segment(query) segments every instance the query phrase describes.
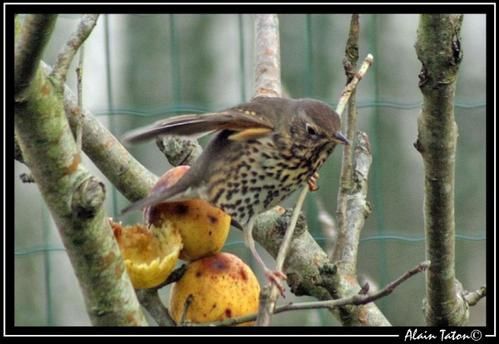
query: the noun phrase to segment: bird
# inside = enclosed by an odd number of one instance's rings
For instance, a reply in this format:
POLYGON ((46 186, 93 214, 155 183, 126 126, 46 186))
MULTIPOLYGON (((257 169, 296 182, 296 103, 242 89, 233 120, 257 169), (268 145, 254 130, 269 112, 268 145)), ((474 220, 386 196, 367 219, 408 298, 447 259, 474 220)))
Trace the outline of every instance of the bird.
POLYGON ((145 208, 167 201, 179 201, 200 198, 221 209, 232 217, 234 223, 243 228, 245 242, 264 271, 268 280, 276 285, 283 295, 283 288, 279 281, 287 277, 281 272, 273 271, 266 266, 256 249, 252 233, 256 216, 277 205, 302 186, 308 183, 311 188, 315 188, 319 169, 338 144, 348 145, 349 141, 341 131, 340 116, 325 102, 313 99, 298 99, 258 96, 248 102, 217 112, 174 116, 157 122, 150 126, 134 130, 126 134, 122 139, 128 143, 137 143, 164 135, 187 136, 197 136, 214 132, 214 136, 186 174, 174 186, 154 192, 123 209, 122 213, 145 208))

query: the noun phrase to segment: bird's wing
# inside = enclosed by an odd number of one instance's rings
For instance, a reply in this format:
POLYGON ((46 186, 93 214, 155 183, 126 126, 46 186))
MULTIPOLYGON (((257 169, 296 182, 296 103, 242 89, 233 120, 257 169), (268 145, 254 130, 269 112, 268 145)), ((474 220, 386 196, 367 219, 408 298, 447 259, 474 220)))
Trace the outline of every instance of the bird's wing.
POLYGON ((235 109, 231 109, 224 111, 199 115, 191 114, 178 116, 159 121, 151 126, 137 129, 126 134, 123 138, 124 142, 135 143, 147 140, 159 135, 191 136, 202 133, 226 129, 241 132, 251 129, 251 131, 247 132, 243 135, 235 138, 240 139, 245 138, 247 139, 252 137, 251 133, 256 133, 261 136, 263 132, 270 133, 273 128, 272 124, 266 119, 255 114, 255 112, 244 111, 235 109))

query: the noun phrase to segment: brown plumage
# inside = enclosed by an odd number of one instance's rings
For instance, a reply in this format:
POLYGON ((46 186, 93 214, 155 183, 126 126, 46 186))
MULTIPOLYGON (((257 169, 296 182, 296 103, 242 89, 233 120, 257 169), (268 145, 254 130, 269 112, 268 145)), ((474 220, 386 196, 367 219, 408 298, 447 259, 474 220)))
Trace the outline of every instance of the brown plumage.
MULTIPOLYGON (((125 141, 136 142, 152 138, 158 135, 197 135, 207 132, 215 131, 216 135, 208 144, 199 158, 185 175, 173 186, 165 190, 160 190, 128 206, 124 212, 149 206, 165 201, 174 201, 193 198, 202 198, 223 210, 245 228, 245 239, 258 260, 264 265, 255 249, 251 233, 254 216, 276 205, 309 180, 319 169, 338 143, 349 144, 340 131, 340 117, 328 104, 317 100, 256 97, 251 102, 242 104, 220 112, 200 115, 186 115, 174 117, 157 123, 151 127, 138 130, 127 135, 125 141)), ((273 274, 264 266, 269 277, 273 274)))

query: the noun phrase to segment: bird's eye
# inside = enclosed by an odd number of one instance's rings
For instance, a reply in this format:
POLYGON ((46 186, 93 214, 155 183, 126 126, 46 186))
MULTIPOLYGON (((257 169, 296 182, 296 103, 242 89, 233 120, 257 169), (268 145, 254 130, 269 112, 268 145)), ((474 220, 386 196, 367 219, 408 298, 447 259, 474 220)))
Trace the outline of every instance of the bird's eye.
POLYGON ((318 132, 314 127, 307 123, 306 124, 306 130, 308 135, 314 138, 317 138, 319 136, 318 132))

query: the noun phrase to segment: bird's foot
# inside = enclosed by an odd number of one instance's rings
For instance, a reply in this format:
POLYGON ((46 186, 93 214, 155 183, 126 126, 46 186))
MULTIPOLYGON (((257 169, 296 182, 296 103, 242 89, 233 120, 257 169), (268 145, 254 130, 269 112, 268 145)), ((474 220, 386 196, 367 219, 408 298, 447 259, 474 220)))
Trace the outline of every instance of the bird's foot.
POLYGON ((280 295, 284 298, 285 298, 285 289, 281 281, 287 279, 287 277, 283 272, 279 271, 273 271, 269 269, 265 268, 265 275, 268 281, 272 284, 276 286, 279 291, 280 295))
POLYGON ((310 176, 307 182, 308 185, 311 192, 316 191, 319 189, 317 182, 319 178, 319 176, 318 172, 316 172, 311 176, 310 176))

